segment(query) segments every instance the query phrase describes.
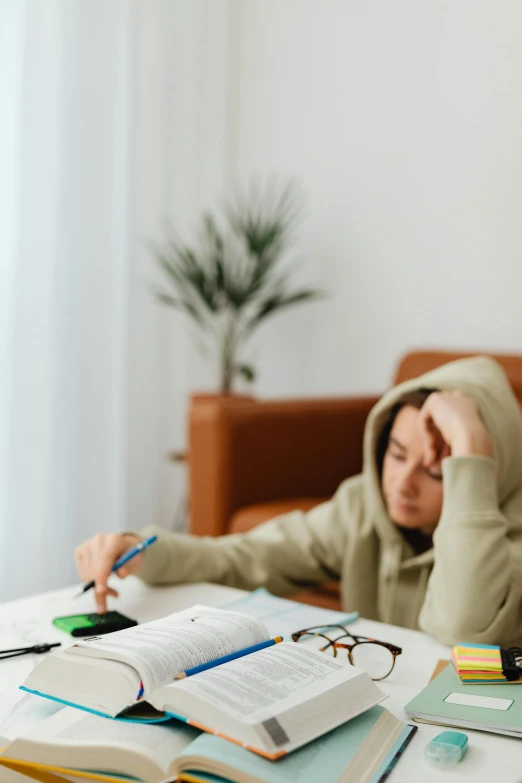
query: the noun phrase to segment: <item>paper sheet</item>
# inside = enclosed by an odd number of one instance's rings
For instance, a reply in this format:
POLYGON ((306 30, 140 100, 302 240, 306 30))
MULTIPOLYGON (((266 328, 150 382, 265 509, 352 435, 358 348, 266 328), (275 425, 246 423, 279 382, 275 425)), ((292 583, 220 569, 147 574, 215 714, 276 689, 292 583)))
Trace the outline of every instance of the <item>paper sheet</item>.
POLYGON ((259 588, 244 597, 221 606, 225 609, 232 609, 257 618, 266 626, 272 638, 278 635, 282 635, 285 641, 291 641, 291 634, 308 627, 335 624, 346 625, 358 620, 358 612, 346 613, 325 609, 274 596, 264 588, 259 588))

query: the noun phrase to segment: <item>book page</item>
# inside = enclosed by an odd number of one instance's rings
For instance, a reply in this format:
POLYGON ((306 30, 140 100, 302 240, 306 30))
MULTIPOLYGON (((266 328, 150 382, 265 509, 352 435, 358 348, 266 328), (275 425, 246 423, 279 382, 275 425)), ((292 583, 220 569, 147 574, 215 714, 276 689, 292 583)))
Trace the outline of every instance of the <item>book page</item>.
POLYGON ((254 723, 262 721, 266 715, 271 716, 305 702, 361 674, 355 667, 344 665, 323 654, 292 643, 282 643, 193 676, 162 689, 161 694, 162 708, 169 710, 169 695, 174 706, 180 703, 182 697, 177 692, 200 695, 202 700, 215 706, 238 720, 254 723))
MULTIPOLYGON (((57 748, 82 748, 86 750, 105 747, 131 751, 151 759, 166 771, 177 755, 195 739, 200 732, 189 726, 175 722, 159 725, 138 724, 122 721, 108 720, 102 717, 84 713, 72 708, 66 707, 56 714, 44 720, 21 738, 17 739, 9 749, 18 758, 32 758, 32 754, 23 750, 24 746, 29 748, 28 742, 45 744, 57 748)), ((53 755, 61 759, 56 750, 53 755)))
POLYGON ((5 689, 2 693, 2 698, 0 702, 0 746, 5 745, 14 738, 28 731, 46 718, 63 708, 62 704, 21 691, 18 685, 14 685, 5 689))
POLYGON ((172 682, 176 674, 203 663, 267 640, 269 636, 266 627, 255 618, 237 612, 227 611, 198 605, 165 618, 104 636, 85 640, 67 649, 66 653, 99 657, 124 662, 134 667, 139 673, 143 682, 145 699, 160 685, 172 682))

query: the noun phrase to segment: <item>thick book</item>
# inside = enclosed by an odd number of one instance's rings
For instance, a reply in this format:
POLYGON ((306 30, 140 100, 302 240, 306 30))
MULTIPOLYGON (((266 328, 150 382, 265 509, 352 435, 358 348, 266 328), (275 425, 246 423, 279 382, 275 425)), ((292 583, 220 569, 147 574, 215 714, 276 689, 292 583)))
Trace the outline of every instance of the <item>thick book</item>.
POLYGON ((405 707, 406 714, 417 721, 461 728, 475 729, 522 738, 522 688, 518 684, 506 685, 481 684, 483 685, 462 684, 452 666, 448 666, 436 677, 411 701, 405 707))
POLYGON ((35 668, 24 683, 24 689, 106 717, 124 717, 128 719, 163 720, 173 717, 208 732, 217 734, 271 759, 281 757, 381 702, 386 697, 366 673, 303 645, 285 642, 242 656, 240 650, 269 639, 267 629, 255 618, 237 613, 197 606, 158 621, 82 642, 64 651, 51 654, 35 668), (235 655, 239 657, 183 679, 175 679, 179 673, 226 655, 235 655), (156 717, 150 715, 150 706, 157 710, 156 717))
POLYGON ((162 780, 209 783, 224 780, 234 783, 306 783, 311 780, 319 780, 323 783, 374 783, 383 780, 400 757, 415 731, 382 707, 376 706, 290 755, 276 761, 268 760, 215 736, 204 734, 175 722, 149 726, 107 721, 103 718, 66 708, 46 719, 24 737, 16 739, 0 758, 0 780, 2 763, 17 764, 17 769, 52 775, 67 781, 95 780, 117 783, 132 779, 136 783, 158 783, 162 780))

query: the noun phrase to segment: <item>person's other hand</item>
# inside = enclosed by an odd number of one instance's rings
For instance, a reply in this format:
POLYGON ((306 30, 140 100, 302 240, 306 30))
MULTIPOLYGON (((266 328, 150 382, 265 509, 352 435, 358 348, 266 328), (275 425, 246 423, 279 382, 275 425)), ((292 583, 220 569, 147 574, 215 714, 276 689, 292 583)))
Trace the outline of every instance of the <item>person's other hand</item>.
MULTIPOLYGON (((118 534, 111 533, 96 535, 79 546, 75 551, 75 561, 78 573, 82 582, 86 583, 95 579, 95 598, 98 613, 103 613, 107 612, 107 595, 118 596, 117 591, 109 587, 107 582, 113 566, 116 560, 142 540, 139 536, 132 534, 118 534)), ((143 563, 143 554, 139 553, 115 573, 122 579, 129 575, 138 573, 143 563)))
POLYGON ((463 456, 477 454, 493 456, 493 451, 491 437, 482 420, 476 404, 471 398, 458 391, 433 392, 427 399, 420 412, 419 423, 424 443, 424 466, 428 467, 448 456, 463 456))

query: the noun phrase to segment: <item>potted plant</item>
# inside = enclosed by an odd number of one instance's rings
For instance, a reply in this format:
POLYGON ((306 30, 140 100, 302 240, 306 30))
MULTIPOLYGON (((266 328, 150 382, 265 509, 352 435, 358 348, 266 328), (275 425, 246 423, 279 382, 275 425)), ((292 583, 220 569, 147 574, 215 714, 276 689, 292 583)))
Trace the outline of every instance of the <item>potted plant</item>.
POLYGON ((291 287, 290 271, 285 263, 293 225, 297 213, 295 191, 292 184, 261 188, 252 188, 247 198, 234 201, 219 221, 211 214, 203 214, 199 239, 195 247, 188 246, 171 235, 162 244, 154 246, 154 253, 170 289, 155 292, 160 302, 185 312, 197 325, 219 354, 221 394, 227 395, 232 392, 235 379, 239 376, 249 383, 256 379, 256 369, 245 360, 245 348, 254 331, 271 316, 292 305, 320 298, 322 292, 313 288, 291 287))

